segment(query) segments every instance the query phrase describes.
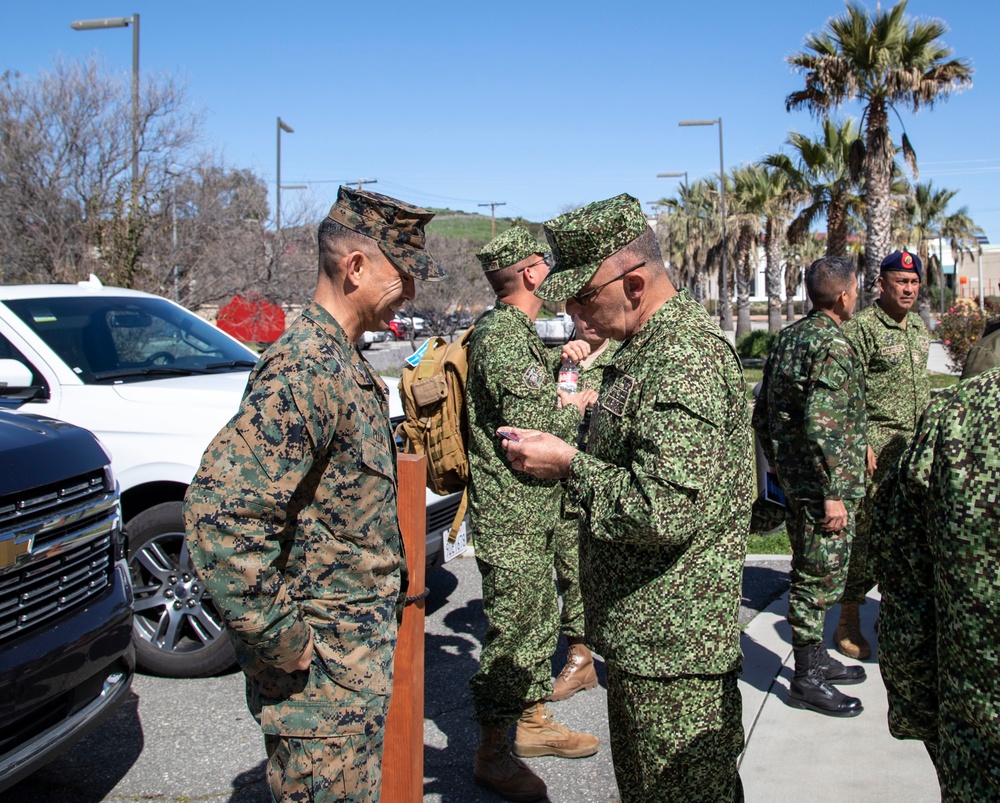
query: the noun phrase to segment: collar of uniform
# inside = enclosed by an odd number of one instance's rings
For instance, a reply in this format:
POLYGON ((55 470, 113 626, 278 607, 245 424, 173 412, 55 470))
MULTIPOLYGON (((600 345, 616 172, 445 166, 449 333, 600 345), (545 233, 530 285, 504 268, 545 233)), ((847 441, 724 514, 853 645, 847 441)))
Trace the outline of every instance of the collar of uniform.
MULTIPOLYGON (((885 326, 888 328, 901 329, 903 328, 901 324, 893 319, 877 302, 871 305, 871 306, 874 311, 872 314, 885 326)), ((906 316, 907 320, 911 313, 908 309, 906 316)))
POLYGON ((528 315, 515 306, 498 300, 495 305, 494 309, 500 314, 518 321, 528 330, 535 331, 534 325, 528 315))
POLYGON ((817 309, 814 309, 805 317, 814 319, 821 322, 825 326, 840 330, 841 328, 840 324, 826 311, 817 309))
POLYGON ((352 365, 357 383, 362 386, 377 384, 373 374, 368 368, 368 363, 359 353, 355 344, 350 343, 347 333, 330 312, 314 301, 310 301, 303 309, 302 315, 313 322, 327 334, 336 344, 344 356, 346 363, 352 365))
POLYGON ((348 356, 355 349, 355 345, 350 343, 346 332, 329 311, 313 300, 304 306, 301 315, 311 320, 331 336, 348 356))
POLYGON ((696 304, 687 289, 679 291, 667 301, 647 320, 633 337, 623 342, 623 346, 631 350, 640 348, 662 328, 667 327, 676 322, 691 319, 693 311, 691 305, 696 304))

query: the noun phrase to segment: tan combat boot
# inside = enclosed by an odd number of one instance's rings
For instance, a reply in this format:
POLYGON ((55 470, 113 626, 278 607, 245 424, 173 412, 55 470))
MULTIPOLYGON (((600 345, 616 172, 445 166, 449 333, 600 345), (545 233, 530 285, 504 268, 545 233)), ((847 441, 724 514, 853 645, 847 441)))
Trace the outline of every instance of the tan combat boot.
POLYGON ((871 647, 861 632, 859 605, 842 603, 840 617, 834 636, 834 645, 838 652, 852 659, 864 660, 871 657, 871 647))
POLYGON ((505 799, 511 801, 535 801, 545 799, 547 795, 547 788, 544 782, 527 767, 523 762, 511 755, 506 726, 496 726, 480 725, 480 743, 475 755, 474 766, 474 776, 477 783, 490 789, 505 799))
POLYGON ((540 701, 526 708, 517 722, 515 734, 514 753, 519 756, 526 757, 555 756, 569 758, 578 758, 590 756, 598 752, 599 738, 590 734, 574 732, 557 721, 540 701))
POLYGON ((591 651, 581 642, 574 641, 569 644, 566 663, 556 679, 553 688, 553 693, 547 698, 551 701, 559 701, 567 699, 580 691, 596 687, 598 682, 591 651))

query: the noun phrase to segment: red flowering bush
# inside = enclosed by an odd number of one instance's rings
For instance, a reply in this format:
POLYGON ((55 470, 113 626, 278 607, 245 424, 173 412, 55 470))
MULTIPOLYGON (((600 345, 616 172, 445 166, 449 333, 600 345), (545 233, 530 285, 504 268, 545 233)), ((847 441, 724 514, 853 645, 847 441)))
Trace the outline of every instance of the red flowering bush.
POLYGON ((981 336, 984 326, 984 317, 977 304, 973 299, 961 298, 942 315, 935 332, 948 353, 950 368, 956 372, 962 372, 970 348, 981 336))

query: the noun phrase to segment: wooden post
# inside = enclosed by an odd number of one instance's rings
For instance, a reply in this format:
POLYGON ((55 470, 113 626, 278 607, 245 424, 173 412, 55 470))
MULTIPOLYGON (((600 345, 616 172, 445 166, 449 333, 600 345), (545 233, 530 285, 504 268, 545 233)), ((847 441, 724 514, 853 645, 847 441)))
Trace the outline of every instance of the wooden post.
POLYGON ((399 520, 406 553, 409 576, 408 600, 399 631, 395 659, 393 692, 387 719, 381 796, 382 803, 420 803, 423 798, 424 640, 426 524, 426 469, 424 456, 398 454, 399 520))

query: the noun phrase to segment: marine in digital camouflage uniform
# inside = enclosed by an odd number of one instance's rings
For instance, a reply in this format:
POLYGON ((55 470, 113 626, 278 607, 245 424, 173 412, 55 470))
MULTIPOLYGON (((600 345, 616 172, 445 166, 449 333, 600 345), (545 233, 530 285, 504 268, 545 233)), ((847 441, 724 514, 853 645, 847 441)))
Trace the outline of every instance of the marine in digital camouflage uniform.
POLYGON ((580 562, 588 644, 607 661, 609 720, 616 778, 623 803, 741 800, 742 790, 736 763, 744 742, 737 682, 741 660, 737 619, 750 513, 753 470, 744 376, 739 359, 725 335, 686 291, 676 293, 666 273, 658 245, 636 198, 624 194, 561 216, 544 225, 557 265, 537 293, 546 300, 566 300, 566 307, 603 335, 623 340, 605 377, 590 428, 586 454, 550 436, 522 433, 526 440, 504 444, 514 468, 543 476, 567 476, 568 493, 582 511, 580 562))
POLYGON ((897 461, 931 398, 927 373, 930 338, 922 319, 910 309, 918 297, 922 266, 919 257, 904 251, 896 251, 882 260, 879 280, 880 296, 876 303, 855 315, 842 326, 843 333, 853 347, 865 379, 868 453, 875 458, 876 468, 866 483, 866 495, 857 507, 855 536, 852 542, 849 569, 842 600, 840 621, 834 639, 836 648, 848 657, 866 659, 871 655, 870 647, 861 632, 858 606, 865 603, 867 593, 877 581, 874 557, 869 558, 869 535, 872 525, 872 505, 877 487, 897 461))
MULTIPOLYGON (((579 553, 579 509, 563 493, 561 517, 554 534, 554 546, 557 587, 562 600, 560 615, 560 629, 567 639, 568 646, 566 663, 554 682, 551 700, 563 700, 582 690, 597 687, 598 681, 591 652, 585 644, 585 624, 583 600, 580 588, 579 553)), ((586 333, 581 334, 582 325, 577 323, 577 337, 587 340, 594 351, 578 365, 578 384, 580 388, 600 391, 605 372, 611 365, 614 354, 620 344, 608 339, 588 339, 586 333)), ((586 450, 587 434, 593 410, 588 408, 579 427, 576 444, 581 451, 586 450)))
MULTIPOLYGON (((528 720, 550 716, 538 704, 552 692, 550 661, 558 642, 559 614, 553 574, 553 536, 560 513, 562 489, 558 480, 541 480, 514 472, 508 465, 496 431, 503 425, 544 427, 571 441, 575 439, 583 411, 574 403, 559 404, 555 378, 561 351, 546 349, 535 329, 533 320, 541 303, 530 291, 548 273, 547 247, 534 240, 522 227, 513 227, 492 240, 476 255, 498 296, 495 306, 477 320, 469 341, 469 373, 467 383, 470 476, 469 505, 477 562, 482 578, 484 611, 488 627, 481 653, 479 672, 470 680, 476 719, 483 727, 475 770, 477 779, 504 795, 545 794, 545 785, 521 763, 510 760, 504 752, 507 726, 517 721, 514 751, 521 755, 566 755, 562 746, 540 753, 528 750, 528 720)), ((553 743, 568 743, 567 750, 587 755, 597 751, 597 737, 566 732, 550 735, 553 743)))
POLYGON ((828 682, 853 683, 865 679, 863 668, 842 666, 827 655, 821 643, 826 612, 842 598, 854 529, 854 505, 864 495, 866 442, 865 438, 864 377, 839 324, 851 317, 858 293, 853 265, 844 257, 830 257, 815 261, 806 272, 806 285, 815 308, 806 317, 781 331, 765 365, 763 382, 753 413, 753 425, 769 464, 774 468, 788 503, 786 523, 792 549, 788 618, 792 633, 796 670, 789 695, 790 704, 834 716, 852 716, 861 712, 860 700, 839 693, 828 682))
POLYGON ((234 637, 237 658, 246 676, 247 704, 263 730, 268 758, 266 776, 275 801, 378 801, 385 718, 391 691, 394 646, 403 587, 404 559, 398 522, 395 447, 389 423, 386 387, 355 347, 365 328, 383 327, 391 308, 414 296, 414 279, 435 280, 444 276, 423 248, 423 228, 432 213, 383 196, 342 187, 328 218, 319 226, 320 274, 314 298, 275 344, 265 351, 251 375, 238 412, 210 444, 185 500, 187 541, 193 563, 234 637))
POLYGON ((886 559, 880 581, 879 662, 888 695, 890 731, 895 738, 923 740, 936 766, 943 801, 1000 801, 1000 676, 997 671, 1000 637, 1000 433, 996 420, 1000 404, 1000 367, 946 389, 929 405, 900 461, 897 476, 887 479, 877 501, 873 536, 886 559))

